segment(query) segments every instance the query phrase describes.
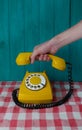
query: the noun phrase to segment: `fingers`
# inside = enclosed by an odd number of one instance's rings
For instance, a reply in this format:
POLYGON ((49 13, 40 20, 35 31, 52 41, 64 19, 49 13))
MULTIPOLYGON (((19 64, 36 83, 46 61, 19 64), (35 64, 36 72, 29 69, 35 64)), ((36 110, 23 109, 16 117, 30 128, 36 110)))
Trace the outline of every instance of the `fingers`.
POLYGON ((44 55, 40 55, 38 59, 38 60, 42 61, 40 60, 45 61, 49 61, 50 59, 48 55, 46 54, 42 54, 44 55))
POLYGON ((49 58, 48 54, 35 55, 33 54, 31 57, 31 63, 34 63, 35 60, 44 61, 49 61, 50 60, 50 56, 49 58))
POLYGON ((49 53, 49 49, 50 49, 48 46, 48 44, 42 44, 40 45, 39 45, 35 47, 31 56, 31 63, 34 63, 35 60, 40 60, 41 62, 41 60, 45 61, 49 61, 50 59, 48 55, 46 54, 49 53))

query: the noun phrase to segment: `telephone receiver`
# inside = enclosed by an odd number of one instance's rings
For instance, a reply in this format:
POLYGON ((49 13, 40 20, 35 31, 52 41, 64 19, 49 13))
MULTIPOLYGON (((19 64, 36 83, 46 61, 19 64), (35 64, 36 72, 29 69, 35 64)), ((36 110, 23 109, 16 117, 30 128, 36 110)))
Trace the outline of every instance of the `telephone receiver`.
MULTIPOLYGON (((66 65, 65 60, 59 57, 49 54, 48 55, 52 61, 52 67, 53 67, 59 70, 63 70, 62 71, 66 69, 66 65)), ((20 52, 16 59, 17 66, 18 65, 22 66, 20 65, 26 65, 30 64, 31 60, 30 62, 30 58, 32 54, 32 52, 22 52, 21 54, 20 52)))

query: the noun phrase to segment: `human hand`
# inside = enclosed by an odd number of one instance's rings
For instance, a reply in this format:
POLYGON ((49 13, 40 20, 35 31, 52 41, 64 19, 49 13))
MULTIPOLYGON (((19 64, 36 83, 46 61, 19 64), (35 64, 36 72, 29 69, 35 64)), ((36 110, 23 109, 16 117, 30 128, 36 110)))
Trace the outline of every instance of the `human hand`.
POLYGON ((48 53, 53 54, 54 54, 62 47, 75 41, 81 38, 82 38, 82 21, 80 22, 74 26, 70 28, 65 31, 54 37, 50 40, 46 42, 35 47, 31 56, 31 63, 32 63, 36 60, 49 60, 49 58, 47 54, 50 54, 48 53))
POLYGON ((52 54, 56 53, 56 52, 58 49, 58 47, 56 43, 54 43, 53 39, 52 39, 48 41, 43 43, 44 44, 42 44, 35 46, 35 47, 31 56, 31 63, 32 63, 36 60, 38 60, 49 61, 50 59, 48 55, 48 54, 52 54))

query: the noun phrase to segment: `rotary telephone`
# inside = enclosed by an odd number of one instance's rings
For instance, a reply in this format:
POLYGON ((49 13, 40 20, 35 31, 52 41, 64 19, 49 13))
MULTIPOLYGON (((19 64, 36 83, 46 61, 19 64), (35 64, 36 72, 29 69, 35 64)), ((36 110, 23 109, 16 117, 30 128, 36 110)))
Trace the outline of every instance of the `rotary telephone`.
MULTIPOLYGON (((59 70, 64 71, 66 68, 66 64, 67 64, 68 64, 69 68, 68 66, 68 76, 69 84, 70 88, 69 91, 64 98, 58 101, 57 102, 53 101, 53 96, 52 87, 49 80, 47 75, 45 71, 41 72, 29 72, 27 71, 19 88, 20 89, 15 89, 12 94, 13 99, 15 103, 19 106, 25 108, 29 108, 31 109, 36 108, 34 109, 43 108, 57 106, 62 104, 68 100, 68 99, 71 95, 73 91, 73 87, 72 74, 72 68, 70 63, 68 63, 65 62, 65 60, 59 57, 51 55, 52 54, 48 54, 48 55, 52 61, 52 67, 53 67, 59 70)), ((30 58, 32 54, 31 52, 21 52, 23 53, 19 53, 16 59, 16 61, 17 65, 22 66, 22 65, 26 65, 30 64, 30 58)))

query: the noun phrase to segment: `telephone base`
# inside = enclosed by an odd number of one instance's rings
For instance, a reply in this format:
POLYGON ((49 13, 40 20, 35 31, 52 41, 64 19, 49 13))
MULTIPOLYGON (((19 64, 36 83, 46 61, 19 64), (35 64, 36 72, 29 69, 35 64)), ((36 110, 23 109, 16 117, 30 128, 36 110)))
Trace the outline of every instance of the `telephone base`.
MULTIPOLYGON (((23 108, 32 109, 37 109, 48 108, 61 105, 65 103, 71 96, 73 92, 73 88, 72 71, 72 65, 70 63, 66 62, 67 65, 68 75, 69 90, 63 98, 57 101, 56 101, 53 99, 52 88, 49 81, 47 76, 45 72, 36 73, 32 73, 26 72, 25 76, 21 84, 19 89, 17 89, 13 90, 12 95, 13 101, 14 99, 15 104, 23 108), (28 76, 31 75, 31 77, 28 76)), ((23 60, 19 58, 18 60, 17 58, 17 62, 20 66, 22 61, 22 64, 26 64, 30 62, 28 60, 28 62, 23 59, 23 60)), ((26 57, 26 54, 25 55, 26 57)), ((61 68, 62 70, 62 67, 61 68)))
POLYGON ((36 104, 48 103, 52 102, 53 99, 52 88, 49 81, 47 76, 45 72, 33 73, 26 72, 26 73, 22 82, 19 89, 18 98, 19 102, 23 103, 36 104))

